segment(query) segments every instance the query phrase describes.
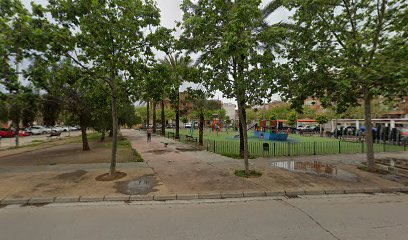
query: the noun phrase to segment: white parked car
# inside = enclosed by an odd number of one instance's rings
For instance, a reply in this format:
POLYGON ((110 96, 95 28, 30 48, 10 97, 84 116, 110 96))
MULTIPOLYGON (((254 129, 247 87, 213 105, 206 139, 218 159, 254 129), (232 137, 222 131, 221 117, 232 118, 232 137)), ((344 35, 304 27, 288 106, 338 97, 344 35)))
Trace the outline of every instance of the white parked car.
POLYGON ((60 132, 64 131, 63 130, 63 127, 59 126, 55 126, 51 128, 51 131, 60 132))
POLYGON ((192 126, 192 124, 190 123, 186 123, 185 126, 185 128, 191 128, 192 126))
POLYGON ((33 135, 37 135, 50 133, 52 129, 41 126, 32 126, 28 128, 27 127, 27 132, 33 135))

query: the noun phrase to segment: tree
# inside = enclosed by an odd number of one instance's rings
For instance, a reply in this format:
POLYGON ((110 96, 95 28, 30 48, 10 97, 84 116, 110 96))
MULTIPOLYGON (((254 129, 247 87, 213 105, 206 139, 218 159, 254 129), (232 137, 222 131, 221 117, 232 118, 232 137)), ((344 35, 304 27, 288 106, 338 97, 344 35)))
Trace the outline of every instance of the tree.
POLYGON ((315 118, 316 122, 319 124, 320 128, 320 136, 323 136, 323 125, 327 123, 329 121, 329 117, 325 114, 318 114, 315 118))
MULTIPOLYGON (((198 126, 199 130, 199 136, 198 141, 200 146, 203 146, 204 143, 203 138, 205 122, 206 118, 209 119, 215 111, 220 110, 220 107, 218 101, 214 100, 209 100, 207 99, 208 95, 202 90, 198 89, 194 90, 190 88, 189 88, 187 92, 188 92, 188 99, 193 102, 193 107, 192 118, 198 118, 199 120, 198 126)), ((224 110, 224 114, 225 116, 225 112, 224 110)))
POLYGON ((182 83, 186 81, 186 76, 188 76, 188 71, 190 70, 192 62, 190 58, 182 56, 179 54, 172 55, 168 55, 162 62, 165 67, 171 71, 169 81, 170 79, 170 92, 169 96, 171 101, 172 101, 175 112, 175 119, 176 123, 175 139, 180 139, 179 133, 180 111, 180 96, 179 89, 182 83))
POLYGON ((133 87, 141 84, 143 77, 141 69, 145 69, 148 62, 153 60, 153 48, 162 49, 166 48, 163 43, 164 39, 169 36, 170 31, 159 26, 160 22, 159 10, 152 1, 132 0, 119 0, 97 1, 80 0, 76 1, 64 0, 50 0, 49 9, 62 34, 58 35, 61 42, 60 50, 65 57, 69 58, 100 83, 106 85, 109 91, 111 102, 112 126, 112 149, 110 169, 110 174, 114 175, 116 171, 116 160, 118 127, 118 96, 124 93, 137 95, 133 87))
POLYGON ((187 50, 201 54, 197 62, 201 72, 205 75, 203 83, 210 93, 219 89, 227 98, 236 98, 238 105, 241 141, 243 148, 243 155, 246 174, 249 174, 247 129, 245 109, 248 105, 261 103, 263 98, 268 97, 277 90, 277 86, 274 82, 278 75, 278 65, 275 61, 274 51, 279 51, 277 47, 285 30, 278 26, 270 27, 265 27, 264 16, 269 14, 259 9, 260 1, 256 0, 216 1, 200 0, 195 3, 187 0, 182 3, 183 17, 182 25, 183 33, 180 39, 187 50))
POLYGON ((298 116, 296 112, 295 111, 291 111, 288 116, 287 119, 287 123, 288 125, 293 127, 294 125, 295 127, 298 119, 298 116))
POLYGON ((393 98, 407 94, 408 85, 407 74, 407 27, 400 23, 406 22, 407 10, 406 0, 376 0, 372 1, 358 0, 327 1, 323 0, 291 0, 290 5, 296 11, 293 18, 296 23, 296 30, 292 37, 288 52, 289 66, 293 74, 288 84, 289 95, 293 96, 293 102, 300 104, 304 98, 311 96, 318 97, 324 106, 336 105, 340 110, 344 110, 351 106, 360 105, 359 99, 363 101, 366 131, 367 159, 369 170, 374 171, 375 167, 372 128, 372 114, 371 103, 374 98, 380 95, 393 98))

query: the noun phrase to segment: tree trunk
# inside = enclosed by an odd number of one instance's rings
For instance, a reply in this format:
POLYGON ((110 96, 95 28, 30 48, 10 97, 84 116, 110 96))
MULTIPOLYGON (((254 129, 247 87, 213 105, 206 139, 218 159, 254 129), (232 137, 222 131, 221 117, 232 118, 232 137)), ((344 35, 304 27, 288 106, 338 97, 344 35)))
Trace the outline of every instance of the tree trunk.
POLYGON ((116 95, 117 97, 116 88, 116 83, 115 78, 113 78, 112 85, 111 101, 112 111, 112 128, 113 132, 112 141, 112 149, 111 158, 110 173, 111 175, 115 174, 116 170, 116 160, 117 146, 118 126, 117 107, 117 102, 116 95))
POLYGON ((16 125, 16 129, 15 132, 16 130, 15 141, 15 146, 18 147, 19 147, 19 130, 20 132, 19 124, 16 125))
POLYGON ((180 139, 179 130, 180 115, 179 104, 180 104, 179 97, 179 92, 177 92, 176 109, 175 111, 176 115, 176 122, 175 126, 176 128, 175 135, 175 139, 180 139))
POLYGON ((161 133, 164 137, 165 135, 165 117, 164 100, 161 100, 161 133))
POLYGON ((205 119, 204 118, 204 114, 202 113, 200 113, 199 122, 199 145, 201 146, 205 145, 203 143, 203 137, 204 127, 204 123, 205 119))
POLYGON ((320 136, 323 137, 323 124, 320 124, 320 136))
POLYGON ((147 114, 146 125, 145 127, 146 129, 149 128, 150 120, 150 99, 148 99, 147 104, 147 114))
POLYGON ((100 140, 102 143, 105 139, 105 134, 106 132, 104 128, 101 133, 101 137, 100 140))
POLYGON ((156 133, 157 127, 156 111, 156 101, 153 101, 152 108, 153 106, 152 112, 153 110, 153 133, 156 133))
POLYGON ((248 153, 248 147, 247 128, 245 110, 244 111, 245 106, 244 102, 241 97, 242 96, 238 96, 237 99, 238 105, 239 119, 242 131, 243 145, 243 155, 245 168, 245 172, 248 176, 250 172, 249 170, 248 153))
POLYGON ((83 151, 89 151, 90 149, 88 140, 87 135, 87 128, 83 123, 81 126, 80 124, 82 136, 83 151))
MULTIPOLYGON (((240 145, 240 157, 243 158, 244 158, 244 146, 243 129, 241 124, 241 120, 239 120, 238 128, 239 128, 240 145)), ((243 111, 244 117, 246 120, 246 109, 244 107, 243 111)))
POLYGON ((374 172, 376 167, 375 166, 374 155, 373 136, 372 129, 371 108, 371 98, 370 94, 366 92, 364 96, 364 102, 365 118, 366 138, 367 154, 366 152, 367 160, 368 170, 372 172, 374 172))

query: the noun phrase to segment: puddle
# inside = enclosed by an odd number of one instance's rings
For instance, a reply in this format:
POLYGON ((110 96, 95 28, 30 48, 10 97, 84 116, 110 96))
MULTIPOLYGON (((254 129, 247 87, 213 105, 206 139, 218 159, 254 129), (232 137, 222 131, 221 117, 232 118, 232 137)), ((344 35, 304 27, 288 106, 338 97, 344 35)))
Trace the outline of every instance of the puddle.
POLYGON ((155 176, 151 175, 146 175, 134 180, 121 182, 116 183, 116 187, 119 192, 124 194, 131 195, 141 195, 149 193, 157 190, 153 190, 153 188, 158 184, 155 176))
POLYGON ((149 150, 144 152, 147 153, 153 153, 158 155, 168 153, 166 152, 170 152, 172 151, 165 149, 167 150, 163 150, 157 149, 159 150, 149 150))
POLYGON ((290 161, 284 161, 280 162, 272 162, 270 166, 284 169, 295 172, 314 174, 321 176, 333 177, 336 178, 349 181, 358 181, 358 176, 341 169, 338 169, 335 165, 316 161, 311 162, 311 161, 302 162, 290 161))
POLYGON ((176 150, 178 150, 182 152, 187 152, 200 151, 200 149, 192 148, 176 148, 176 150))

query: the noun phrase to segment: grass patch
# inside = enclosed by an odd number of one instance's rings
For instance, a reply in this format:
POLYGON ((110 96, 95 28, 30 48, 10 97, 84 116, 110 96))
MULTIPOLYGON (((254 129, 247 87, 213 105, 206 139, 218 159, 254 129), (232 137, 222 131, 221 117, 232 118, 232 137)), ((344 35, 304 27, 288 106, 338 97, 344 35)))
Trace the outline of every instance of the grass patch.
POLYGON ((262 175, 262 173, 258 171, 254 170, 250 170, 249 174, 247 174, 246 175, 245 170, 235 170, 234 174, 239 177, 249 178, 254 177, 261 177, 262 175))
MULTIPOLYGON (((372 172, 370 173, 375 173, 379 174, 386 175, 390 173, 388 170, 381 168, 377 167, 375 170, 375 172, 372 172)), ((364 165, 356 167, 360 170, 368 172, 370 172, 369 169, 368 171, 368 166, 364 165)))
POLYGON ((144 162, 144 160, 140 154, 134 149, 132 147, 132 152, 134 156, 134 160, 132 161, 128 161, 131 162, 144 162))
POLYGON ((40 143, 47 142, 45 140, 33 140, 32 143, 40 143))

